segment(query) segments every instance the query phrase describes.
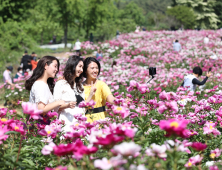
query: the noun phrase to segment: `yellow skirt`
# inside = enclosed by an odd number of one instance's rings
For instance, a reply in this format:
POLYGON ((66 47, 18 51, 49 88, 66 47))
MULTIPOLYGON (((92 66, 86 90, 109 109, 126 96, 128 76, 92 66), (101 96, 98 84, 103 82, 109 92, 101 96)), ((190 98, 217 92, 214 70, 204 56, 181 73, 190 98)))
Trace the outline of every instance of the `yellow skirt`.
POLYGON ((104 119, 105 119, 105 112, 98 112, 100 113, 86 114, 87 120, 88 122, 92 123, 97 120, 104 119))

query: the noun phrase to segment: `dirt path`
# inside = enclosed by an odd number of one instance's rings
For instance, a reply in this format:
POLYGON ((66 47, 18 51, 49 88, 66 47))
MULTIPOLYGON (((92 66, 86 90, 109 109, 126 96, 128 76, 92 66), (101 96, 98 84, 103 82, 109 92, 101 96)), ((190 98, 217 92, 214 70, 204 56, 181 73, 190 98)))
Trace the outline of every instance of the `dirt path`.
MULTIPOLYGON (((56 57, 63 57, 68 58, 69 57, 71 52, 61 52, 59 53, 50 53, 48 54, 56 57)), ((82 55, 85 56, 87 59, 87 57, 91 57, 94 55, 91 54, 87 54, 89 55, 82 55)))

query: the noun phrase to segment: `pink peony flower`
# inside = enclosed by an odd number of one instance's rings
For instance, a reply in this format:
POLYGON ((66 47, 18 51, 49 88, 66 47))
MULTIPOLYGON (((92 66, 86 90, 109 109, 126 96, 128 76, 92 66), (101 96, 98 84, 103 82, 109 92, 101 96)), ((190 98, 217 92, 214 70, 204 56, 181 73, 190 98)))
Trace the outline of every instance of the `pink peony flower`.
POLYGON ((47 116, 51 118, 56 117, 58 117, 58 113, 57 112, 53 112, 49 111, 47 114, 47 116))
POLYGON ((5 135, 5 133, 9 131, 7 128, 7 126, 2 127, 1 125, 0 127, 0 144, 2 144, 2 140, 6 140, 9 136, 10 135, 5 135))
POLYGON ((43 112, 42 110, 38 110, 36 104, 34 104, 27 102, 23 102, 22 105, 23 111, 25 114, 29 114, 30 116, 30 118, 32 118, 36 120, 41 119, 43 118, 39 115, 43 112))
POLYGON ((80 102, 79 105, 80 108, 92 108, 93 109, 96 103, 94 103, 96 102, 92 100, 87 103, 84 101, 80 102))
POLYGON ((201 155, 197 155, 195 156, 190 158, 186 164, 185 163, 185 167, 189 167, 188 168, 196 165, 196 164, 201 162, 203 158, 204 157, 199 156, 201 155))
POLYGON ((53 147, 56 146, 53 142, 48 143, 50 144, 44 146, 41 152, 42 152, 43 155, 47 155, 51 154, 52 150, 53 152, 53 147))
POLYGON ((125 107, 121 106, 113 106, 113 110, 114 114, 120 114, 123 119, 124 119, 130 115, 130 111, 125 107))
POLYGON ((94 161, 94 164, 95 168, 99 168, 103 170, 105 170, 109 169, 113 167, 110 161, 108 160, 106 159, 108 158, 102 158, 102 160, 98 160, 98 159, 94 161))
POLYGON ((211 151, 210 157, 213 159, 216 157, 219 157, 221 154, 222 150, 219 149, 219 148, 215 148, 217 149, 211 151))
POLYGON ((5 116, 7 113, 7 108, 0 108, 0 116, 1 118, 5 116))
POLYGON ((185 129, 187 125, 189 122, 190 121, 183 119, 185 120, 181 120, 172 119, 168 120, 161 120, 159 125, 160 127, 160 129, 165 130, 167 133, 166 137, 167 136, 172 136, 170 135, 175 134, 181 137, 186 138, 187 136, 186 134, 187 130, 185 129))
POLYGON ((192 143, 191 147, 196 150, 199 151, 205 150, 207 147, 207 145, 199 142, 195 142, 193 143, 192 143))
POLYGON ((93 144, 102 145, 104 146, 113 144, 113 145, 120 142, 124 140, 124 137, 119 136, 115 134, 112 133, 108 135, 104 138, 102 137, 96 137, 98 141, 93 144))
POLYGON ((74 150, 75 150, 75 144, 73 143, 69 143, 71 144, 61 144, 57 146, 54 146, 53 149, 55 155, 59 156, 72 155, 74 150))
POLYGON ((170 93, 166 93, 165 90, 159 94, 159 98, 162 100, 170 100, 171 98, 171 97, 170 93))
POLYGON ((128 142, 130 143, 124 142, 118 145, 116 145, 113 147, 113 151, 118 154, 120 154, 124 156, 133 156, 138 152, 141 150, 141 146, 138 145, 133 142, 128 142))

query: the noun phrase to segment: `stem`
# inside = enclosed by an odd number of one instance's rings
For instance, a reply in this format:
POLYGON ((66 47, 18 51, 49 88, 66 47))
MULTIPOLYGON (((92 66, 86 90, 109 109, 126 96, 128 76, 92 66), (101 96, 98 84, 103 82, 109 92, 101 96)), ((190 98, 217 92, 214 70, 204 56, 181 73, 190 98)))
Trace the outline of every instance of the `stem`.
POLYGON ((23 135, 21 135, 20 143, 18 153, 16 162, 18 162, 20 152, 21 148, 21 144, 23 139, 23 135))

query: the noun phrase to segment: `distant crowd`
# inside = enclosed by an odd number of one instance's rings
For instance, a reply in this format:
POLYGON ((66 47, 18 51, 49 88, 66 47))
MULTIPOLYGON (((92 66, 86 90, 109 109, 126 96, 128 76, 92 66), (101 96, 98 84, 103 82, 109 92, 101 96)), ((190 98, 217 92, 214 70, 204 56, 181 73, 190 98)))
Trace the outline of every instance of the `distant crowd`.
POLYGON ((3 80, 6 88, 10 85, 14 87, 14 82, 16 82, 16 80, 24 76, 25 75, 31 75, 33 71, 37 66, 37 64, 40 58, 38 58, 36 53, 34 51, 30 56, 27 51, 25 51, 21 59, 20 65, 17 69, 17 72, 14 78, 15 79, 12 79, 11 74, 13 71, 13 67, 11 66, 6 67, 6 69, 3 74, 3 80))

